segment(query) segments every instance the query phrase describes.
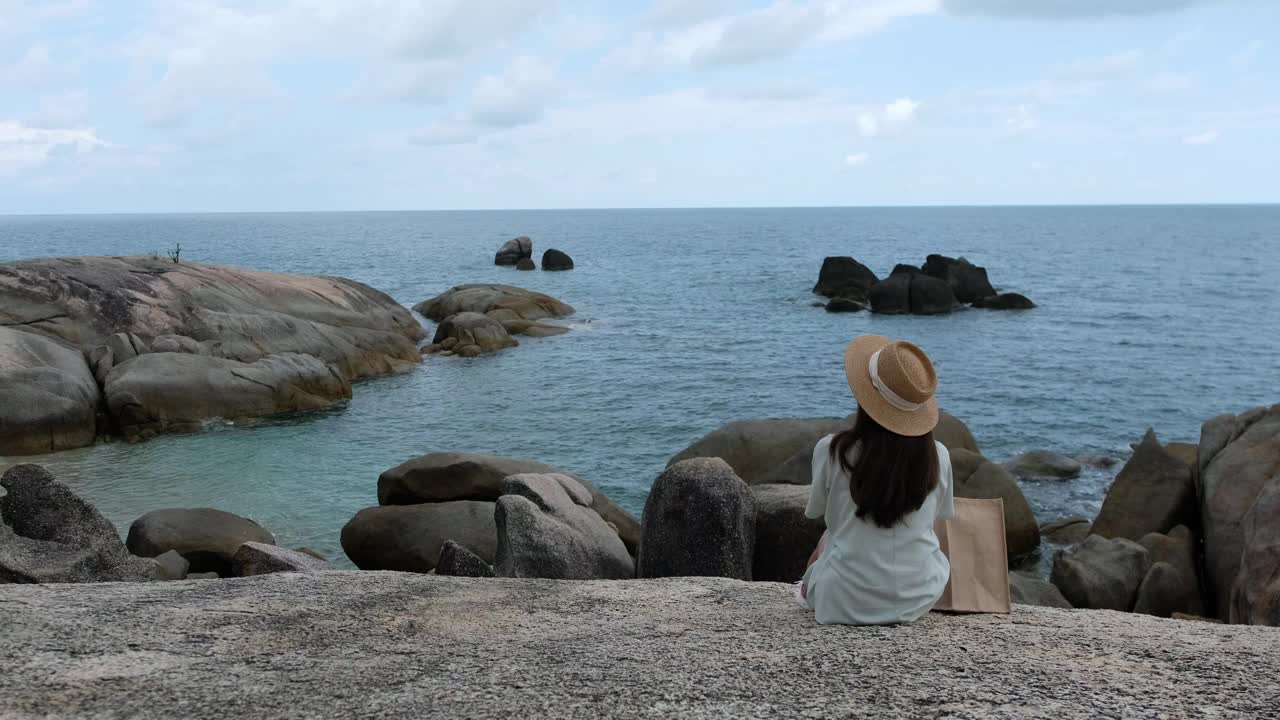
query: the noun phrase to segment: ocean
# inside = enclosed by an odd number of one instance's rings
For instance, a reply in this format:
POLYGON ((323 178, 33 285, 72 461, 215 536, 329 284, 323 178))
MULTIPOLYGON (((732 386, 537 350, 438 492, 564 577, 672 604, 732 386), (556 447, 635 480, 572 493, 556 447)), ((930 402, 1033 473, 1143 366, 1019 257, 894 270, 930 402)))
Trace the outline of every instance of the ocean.
MULTIPOLYGON (((535 459, 579 473, 636 515, 666 460, 706 432, 736 418, 848 415, 855 407, 842 373, 842 349, 858 334, 874 333, 912 340, 929 352, 939 372, 941 406, 968 423, 986 456, 1000 462, 1030 448, 1123 459, 1149 426, 1165 441, 1196 441, 1204 419, 1280 400, 1280 206, 601 210, 0 217, 0 261, 52 256, 160 254, 180 242, 183 259, 294 273, 341 275, 368 283, 408 306, 462 283, 503 281, 550 294, 576 307, 567 336, 521 340, 518 348, 472 359, 428 355, 415 373, 358 383, 351 403, 336 410, 160 438, 141 444, 110 443, 46 456, 0 459, 0 466, 25 461, 45 463, 122 529, 151 508, 212 506, 251 517, 273 531, 282 545, 312 547, 344 563, 338 531, 357 510, 375 504, 378 473, 416 455, 442 450, 477 451, 535 459), (934 318, 825 313, 810 292, 825 255, 852 255, 883 276, 898 262, 920 264, 930 252, 963 257, 986 267, 995 287, 1025 293, 1041 307, 1024 312, 968 310, 934 318), (569 273, 521 272, 491 264, 501 242, 519 234, 533 237, 536 259, 549 246, 569 252, 577 267, 569 273)), ((1096 513, 1118 466, 1064 482, 1027 482, 1022 486, 1041 521, 1096 513)))

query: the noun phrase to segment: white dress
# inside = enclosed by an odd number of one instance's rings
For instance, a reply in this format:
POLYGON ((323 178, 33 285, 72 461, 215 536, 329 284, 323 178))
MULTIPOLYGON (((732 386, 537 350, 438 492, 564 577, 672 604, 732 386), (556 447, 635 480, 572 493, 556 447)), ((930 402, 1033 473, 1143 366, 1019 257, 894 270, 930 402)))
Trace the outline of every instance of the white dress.
POLYGON ((830 452, 831 435, 817 442, 812 459, 812 488, 805 514, 811 518, 824 517, 827 526, 826 547, 804 576, 808 602, 818 623, 866 625, 912 622, 928 612, 942 594, 951 569, 934 533, 934 521, 954 516, 954 494, 952 470, 947 449, 938 442, 939 483, 919 509, 904 517, 892 528, 880 528, 869 518, 859 520, 850 491, 848 474, 830 452))

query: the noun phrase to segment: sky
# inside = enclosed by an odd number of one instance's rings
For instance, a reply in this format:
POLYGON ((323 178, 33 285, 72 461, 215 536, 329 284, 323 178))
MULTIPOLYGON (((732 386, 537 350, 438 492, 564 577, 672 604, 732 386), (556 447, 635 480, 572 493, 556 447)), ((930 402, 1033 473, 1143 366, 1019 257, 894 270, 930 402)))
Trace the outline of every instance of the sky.
POLYGON ((1263 0, 844 0, 577 2, 540 0, 0 0, 0 214, 39 213, 642 207, 1177 203, 1280 202, 1280 2, 1263 0))

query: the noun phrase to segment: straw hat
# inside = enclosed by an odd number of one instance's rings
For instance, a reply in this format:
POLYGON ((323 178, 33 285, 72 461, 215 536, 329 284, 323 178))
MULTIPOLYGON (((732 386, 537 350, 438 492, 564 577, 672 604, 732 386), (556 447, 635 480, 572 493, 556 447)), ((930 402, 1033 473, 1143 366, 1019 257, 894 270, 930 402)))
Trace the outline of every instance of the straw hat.
POLYGON ((864 335, 852 340, 845 353, 845 368, 847 380, 860 408, 888 430, 904 436, 920 436, 932 431, 938 422, 939 412, 936 397, 937 378, 933 365, 923 350, 910 342, 893 340, 879 335, 864 335))

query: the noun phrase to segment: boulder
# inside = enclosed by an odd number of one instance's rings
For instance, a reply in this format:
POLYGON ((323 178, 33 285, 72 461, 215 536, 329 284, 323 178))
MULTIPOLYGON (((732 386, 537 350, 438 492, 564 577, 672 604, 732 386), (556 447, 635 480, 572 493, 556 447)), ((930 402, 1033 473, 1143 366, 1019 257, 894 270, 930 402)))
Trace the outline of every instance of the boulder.
POLYGON ((752 579, 759 581, 795 582, 802 577, 810 557, 825 529, 823 518, 813 519, 805 518, 805 509, 810 493, 810 486, 789 484, 765 484, 751 487, 756 509, 754 559, 752 569, 752 579))
POLYGON ((232 574, 233 559, 242 544, 252 542, 273 545, 275 541, 272 534, 252 520, 224 511, 208 508, 192 509, 165 509, 152 511, 135 520, 130 527, 125 544, 130 552, 141 557, 155 557, 170 551, 176 551, 189 561, 191 572, 215 572, 224 577, 232 574))
POLYGON ((948 284, 957 300, 962 303, 972 303, 979 299, 997 295, 990 283, 985 268, 974 265, 964 258, 955 259, 933 253, 927 257, 922 269, 924 274, 941 280, 948 284))
POLYGON ((1003 465, 1017 479, 1030 480, 1041 480, 1045 479, 1064 480, 1078 477, 1081 471, 1081 464, 1072 458, 1046 450, 1034 450, 1023 453, 1003 465))
POLYGON ((234 554, 231 565, 231 574, 236 577, 246 577, 284 572, 315 573, 334 569, 330 564, 309 554, 272 545, 254 542, 245 542, 234 554))
POLYGON ((788 483, 808 485, 811 481, 811 459, 814 447, 822 437, 850 428, 850 418, 826 418, 772 419, 742 420, 731 422, 707 434, 671 458, 667 464, 668 468, 687 459, 702 457, 714 457, 723 459, 747 485, 788 483))
POLYGON ((1041 538, 1047 542, 1062 545, 1073 545, 1080 542, 1091 533, 1092 523, 1086 518, 1076 516, 1059 519, 1045 523, 1040 526, 1041 538))
POLYGON ((106 338, 105 345, 112 355, 115 364, 121 364, 138 356, 149 353, 150 349, 146 342, 133 333, 122 332, 113 334, 106 338))
POLYGON ((1011 599, 1013 604, 1071 609, 1072 605, 1066 599, 1055 585, 1040 578, 1019 572, 1009 572, 1011 599))
POLYGON ((85 355, 89 367, 98 385, 105 383, 105 379, 114 365, 114 356, 110 348, 104 345, 98 345, 86 350, 85 355))
POLYGON ((866 300, 869 290, 879 281, 874 272, 851 257, 843 256, 839 257, 826 257, 821 268, 819 278, 813 289, 814 293, 828 297, 844 297, 856 300, 866 300))
POLYGON ((113 525, 92 506, 59 481, 41 465, 22 464, 8 469, 0 478, 0 486, 5 492, 0 495, 0 583, 47 583, 136 582, 165 579, 165 570, 153 560, 134 557, 126 549, 113 525))
POLYGON ((455 341, 451 349, 460 355, 464 354, 463 349, 469 346, 474 346, 482 353, 494 352, 501 349, 518 346, 518 342, 512 338, 502 323, 486 315, 473 312, 463 312, 449 317, 440 323, 432 342, 438 345, 450 339, 455 341))
POLYGON ((1224 620, 1228 618, 1232 591, 1240 570, 1241 559, 1244 552, 1244 517, 1250 511, 1265 485, 1280 473, 1280 404, 1267 409, 1260 408, 1238 416, 1220 416, 1203 425, 1198 451, 1201 524, 1204 543, 1205 582, 1213 611, 1224 620))
POLYGON ((342 528, 340 540, 344 553, 361 570, 389 570, 426 573, 436 568, 444 541, 453 540, 465 546, 487 563, 493 562, 496 548, 495 503, 468 500, 407 505, 370 507, 360 511, 342 528))
POLYGON ((543 254, 541 263, 543 271, 559 271, 572 270, 574 267, 573 259, 567 254, 557 249, 548 249, 543 254))
POLYGON ((475 312, 489 315, 501 322, 512 319, 520 319, 534 321, 546 319, 567 317, 575 312, 572 307, 547 295, 508 285, 494 284, 472 284, 457 286, 442 294, 413 306, 414 310, 426 317, 438 322, 461 312, 475 312))
POLYGON ((1164 449, 1169 455, 1185 464, 1190 468, 1194 470, 1198 465, 1198 447, 1195 443, 1171 442, 1165 445, 1164 449))
MULTIPOLYGON (((209 354, 246 363, 281 353, 307 353, 337 367, 349 381, 411 370, 421 362, 416 343, 426 334, 411 313, 388 295, 345 278, 290 275, 184 261, 180 264, 146 257, 91 257, 47 259, 0 263, 0 325, 22 326, 85 351, 107 344, 108 338, 118 333, 142 339, 181 335, 199 343, 209 354)), ((142 348, 132 339, 128 340, 133 353, 142 348)), ((119 366, 128 359, 116 355, 113 364, 119 366)))
POLYGON ((629 579, 635 576, 634 562, 618 535, 591 507, 592 494, 575 479, 563 474, 519 474, 506 478, 503 483, 504 495, 497 500, 495 515, 497 538, 494 571, 498 577, 530 577, 554 579, 629 579))
POLYGON ((535 262, 530 258, 521 258, 516 264, 516 269, 522 271, 532 271, 537 269, 535 262))
POLYGON ((452 540, 446 540, 441 547, 438 563, 435 568, 435 574, 443 576, 470 577, 496 577, 493 568, 481 558, 462 545, 452 540))
POLYGON ((517 265, 520 260, 532 257, 532 242, 530 238, 522 236, 506 241, 495 254, 495 265, 504 266, 510 266, 517 265))
POLYGON ((924 272, 920 268, 912 265, 899 263, 893 269, 889 276, 902 275, 912 276, 921 274, 924 272))
POLYGON ((858 312, 868 309, 862 302, 845 297, 836 297, 827 303, 824 307, 827 312, 836 313, 858 312))
POLYGON ((1132 610, 1139 587, 1151 566, 1151 559, 1146 548, 1134 541, 1122 538, 1107 539, 1097 535, 1091 535, 1073 549, 1059 551, 1054 558, 1050 581, 1059 588, 1066 599, 1076 608, 1107 609, 1127 612, 1132 610))
POLYGON ((868 295, 872 311, 881 314, 913 314, 926 315, 947 313, 952 311, 958 304, 952 291, 945 281, 922 274, 911 274, 902 273, 892 276, 872 287, 868 295))
POLYGON ((977 453, 961 448, 950 450, 956 496, 977 499, 1003 499, 1007 548, 1011 561, 1035 550, 1040 545, 1040 530, 1032 509, 1013 476, 1004 469, 977 453))
POLYGON ((1244 548, 1238 574, 1233 586, 1228 620, 1233 623, 1243 624, 1280 626, 1280 520, 1280 475, 1276 475, 1268 482, 1244 519, 1242 538, 1244 548))
POLYGON ((935 440, 951 450, 964 449, 978 454, 979 449, 975 438, 965 423, 944 411, 940 411, 938 423, 933 432, 935 440))
POLYGON ((1195 490, 1189 466, 1168 453, 1149 429, 1108 490, 1100 512, 1092 527, 1092 533, 1107 537, 1123 537, 1138 541, 1149 533, 1165 533, 1177 525, 1193 525, 1197 514, 1195 490))
POLYGON ((1151 532, 1138 541, 1149 553, 1152 565, 1139 588, 1133 612, 1169 617, 1176 613, 1202 616, 1204 612, 1202 596, 1196 565, 1195 537, 1185 525, 1178 525, 1165 534, 1151 532))
POLYGON ((215 357, 177 353, 150 353, 115 366, 108 376, 104 389, 107 405, 120 433, 130 440, 145 439, 159 433, 196 431, 210 418, 259 418, 278 414, 328 408, 351 397, 351 384, 338 369, 311 355, 292 353, 274 355, 249 363, 215 357))
POLYGON ((178 335, 168 334, 155 338, 150 347, 150 352, 157 353, 172 352, 194 354, 207 354, 199 342, 189 337, 178 335))
POLYGON ((503 482, 508 476, 522 474, 565 474, 579 481, 592 495, 591 507, 606 521, 617 528, 617 533, 632 554, 638 549, 640 534, 639 522, 591 483, 575 475, 536 461, 476 453, 436 452, 414 458, 382 473, 378 480, 378 502, 382 505, 404 505, 465 500, 493 501, 503 494, 503 482))
POLYGON ((96 437, 96 416, 100 395, 97 382, 82 352, 49 338, 10 327, 0 327, 0 456, 45 453, 91 445, 96 437))
POLYGON ((751 580, 755 538, 755 502, 747 486, 726 462, 718 458, 699 457, 675 463, 665 470, 653 484, 641 517, 641 543, 637 561, 637 576, 641 578, 680 576, 711 576, 751 580))
POLYGON ((974 299, 972 306, 976 308, 996 310, 1026 310, 1036 308, 1036 304, 1024 295, 1012 292, 1008 292, 987 297, 974 299))
POLYGON ((171 550, 153 558, 160 569, 161 579, 173 581, 186 579, 190 570, 190 564, 181 554, 171 550))

